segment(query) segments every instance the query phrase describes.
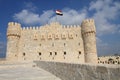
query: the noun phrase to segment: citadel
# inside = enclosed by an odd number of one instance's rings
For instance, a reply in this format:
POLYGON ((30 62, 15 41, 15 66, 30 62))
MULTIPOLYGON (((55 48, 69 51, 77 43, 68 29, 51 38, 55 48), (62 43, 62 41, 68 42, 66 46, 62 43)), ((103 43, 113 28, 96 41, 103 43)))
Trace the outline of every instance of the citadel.
POLYGON ((22 27, 21 24, 14 22, 10 22, 8 23, 7 36, 7 60, 12 61, 16 60, 17 61, 32 61, 36 60, 47 61, 66 62, 75 63, 98 63, 97 61, 98 57, 97 59, 96 39, 96 33, 95 24, 93 19, 87 19, 82 21, 81 25, 61 25, 61 24, 57 22, 53 22, 49 24, 43 25, 45 26, 35 27, 22 27))
POLYGON ((8 23, 7 36, 7 45, 6 58, 2 59, 0 59, 0 80, 119 80, 120 78, 120 65, 114 65, 120 63, 120 56, 114 57, 97 57, 96 40, 96 33, 95 24, 93 19, 87 19, 82 21, 81 25, 61 25, 60 23, 56 22, 52 22, 52 23, 37 27, 25 27, 21 26, 21 24, 14 22, 10 22, 8 23))

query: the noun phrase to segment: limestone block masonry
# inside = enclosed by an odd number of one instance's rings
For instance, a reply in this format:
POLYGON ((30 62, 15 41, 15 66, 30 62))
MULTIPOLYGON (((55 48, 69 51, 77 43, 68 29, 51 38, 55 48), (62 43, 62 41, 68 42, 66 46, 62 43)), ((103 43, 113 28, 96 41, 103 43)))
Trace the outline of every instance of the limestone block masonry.
POLYGON ((8 61, 32 61, 36 60, 47 61, 66 62, 71 63, 97 63, 97 59, 96 40, 96 33, 94 21, 93 19, 86 19, 80 24, 82 25, 62 25, 57 22, 53 22, 49 24, 43 25, 45 26, 33 27, 21 27, 21 24, 14 22, 10 22, 8 23, 7 36, 7 57, 6 57, 8 61))
POLYGON ((53 74, 58 77, 62 80, 120 80, 120 65, 109 65, 105 64, 107 65, 103 64, 90 64, 86 63, 82 64, 68 63, 54 62, 38 61, 34 61, 37 65, 39 67, 53 74))

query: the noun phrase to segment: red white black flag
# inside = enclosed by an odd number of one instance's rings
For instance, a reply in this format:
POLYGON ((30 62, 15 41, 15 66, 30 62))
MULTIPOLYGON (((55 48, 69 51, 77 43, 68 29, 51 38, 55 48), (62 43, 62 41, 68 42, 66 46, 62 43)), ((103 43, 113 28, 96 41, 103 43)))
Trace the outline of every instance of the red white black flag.
POLYGON ((56 10, 56 14, 62 16, 63 14, 61 10, 56 10))

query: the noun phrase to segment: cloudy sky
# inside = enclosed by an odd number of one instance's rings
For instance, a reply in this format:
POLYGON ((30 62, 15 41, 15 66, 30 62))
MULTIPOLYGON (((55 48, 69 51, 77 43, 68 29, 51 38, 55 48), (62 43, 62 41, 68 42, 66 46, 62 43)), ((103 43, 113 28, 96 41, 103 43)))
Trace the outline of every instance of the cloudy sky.
POLYGON ((93 18, 95 21, 95 23, 97 31, 97 35, 96 40, 97 38, 97 43, 98 55, 103 55, 120 54, 120 1, 118 0, 0 0, 0 42, 0 56, 4 56, 5 54, 7 41, 6 37, 7 23, 13 21, 18 22, 22 24, 22 26, 38 26, 46 24, 51 22, 56 21, 56 17, 55 10, 58 9, 62 10, 63 14, 63 16, 58 16, 57 21, 58 21, 62 24, 69 25, 77 24, 75 25, 81 24, 82 20, 89 18, 93 18))

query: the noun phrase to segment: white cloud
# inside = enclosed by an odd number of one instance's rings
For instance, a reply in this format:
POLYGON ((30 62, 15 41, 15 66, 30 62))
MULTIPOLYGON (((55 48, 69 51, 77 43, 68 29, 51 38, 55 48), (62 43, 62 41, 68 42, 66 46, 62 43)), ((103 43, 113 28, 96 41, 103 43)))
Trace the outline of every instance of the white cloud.
POLYGON ((44 13, 40 15, 33 12, 25 9, 18 13, 14 14, 14 16, 13 16, 15 20, 16 20, 23 23, 24 24, 30 24, 28 25, 33 24, 33 25, 36 24, 45 24, 49 22, 58 21, 63 24, 81 24, 82 20, 86 18, 87 14, 85 10, 83 8, 83 10, 79 12, 73 9, 70 9, 67 8, 63 9, 63 16, 59 16, 53 15, 56 13, 52 10, 48 10, 43 12, 44 13))
POLYGON ((57 21, 63 24, 67 24, 65 25, 70 24, 81 24, 82 20, 84 20, 86 17, 87 16, 86 11, 82 10, 84 11, 80 11, 80 12, 73 9, 67 9, 69 8, 61 10, 63 11, 63 16, 55 16, 50 19, 50 22, 55 21, 57 21), (56 20, 56 18, 57 18, 57 19, 56 20))
MULTIPOLYGON (((55 12, 53 10, 49 10, 45 11, 41 14, 35 13, 35 12, 28 9, 23 9, 21 12, 14 14, 14 19, 25 24, 31 25, 31 24, 35 25, 36 24, 41 24, 41 25, 45 24, 49 22, 55 21, 58 21, 63 24, 79 24, 81 23, 83 19, 88 18, 90 17, 87 15, 91 15, 92 14, 88 14, 92 11, 94 11, 91 17, 92 18, 96 19, 95 20, 97 32, 97 35, 110 34, 117 32, 119 32, 118 29, 118 25, 120 25, 120 24, 116 24, 109 22, 112 21, 116 20, 117 16, 120 15, 120 3, 118 2, 114 2, 111 0, 96 0, 98 1, 93 1, 91 2, 89 7, 84 8, 79 11, 73 9, 67 8, 62 9, 63 13, 63 16, 57 16, 56 18, 55 12), (88 8, 88 12, 87 10, 88 8), (57 17, 57 20, 56 19, 57 17)), ((35 10, 34 8, 36 8, 32 3, 28 3, 27 6, 28 7, 33 7, 33 9, 35 10)))
POLYGON ((44 11, 45 12, 41 15, 34 13, 28 10, 23 10, 20 12, 13 15, 15 16, 13 16, 15 20, 22 22, 24 24, 30 24, 28 25, 33 24, 42 24, 47 23, 47 22, 51 16, 52 16, 53 12, 52 10, 44 11))
POLYGON ((118 15, 120 15, 120 5, 119 7, 120 3, 118 2, 114 2, 111 0, 97 0, 99 1, 91 2, 89 9, 90 11, 95 10, 95 12, 92 17, 95 19, 97 28, 98 35, 106 34, 115 33, 116 32, 118 28, 116 24, 111 23, 110 21, 116 20, 118 15))

